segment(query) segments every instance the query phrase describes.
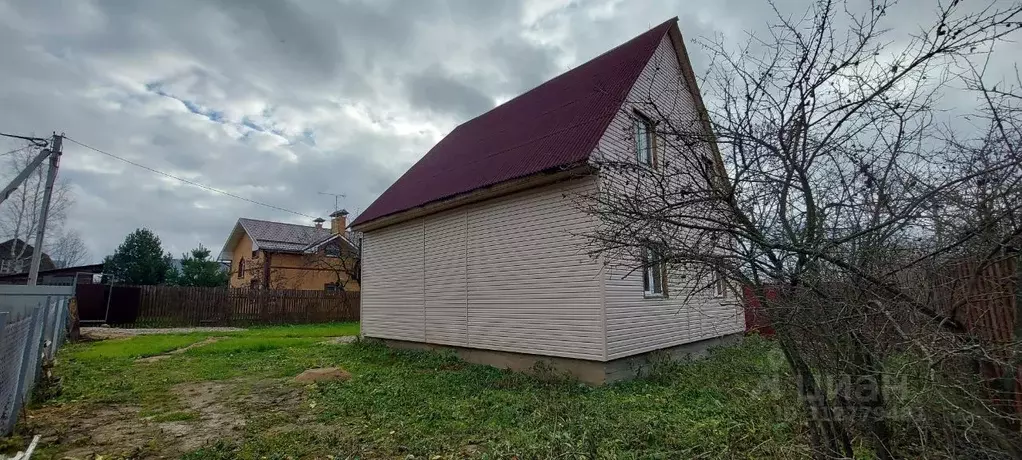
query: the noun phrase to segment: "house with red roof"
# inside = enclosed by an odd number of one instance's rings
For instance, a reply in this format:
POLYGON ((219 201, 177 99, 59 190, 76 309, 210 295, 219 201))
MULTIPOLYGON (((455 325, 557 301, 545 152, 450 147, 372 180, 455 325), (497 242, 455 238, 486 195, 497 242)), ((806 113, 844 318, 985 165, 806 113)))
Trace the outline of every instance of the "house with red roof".
MULTIPOLYGON (((455 128, 372 203, 351 225, 362 233, 361 312, 363 336, 381 339, 393 346, 455 349, 465 360, 523 370, 542 360, 595 384, 631 376, 644 364, 649 353, 660 349, 691 354, 739 336, 744 326, 743 314, 726 292, 679 296, 684 276, 661 267, 633 271, 624 264, 589 257, 584 236, 597 223, 572 200, 598 190, 614 172, 599 170, 597 158, 614 158, 654 165, 685 153, 671 151, 656 136, 652 119, 667 117, 708 127, 692 68, 675 18, 455 128), (658 98, 671 113, 645 113, 648 97, 658 98)), ((715 146, 707 145, 705 151, 717 155, 715 146)))

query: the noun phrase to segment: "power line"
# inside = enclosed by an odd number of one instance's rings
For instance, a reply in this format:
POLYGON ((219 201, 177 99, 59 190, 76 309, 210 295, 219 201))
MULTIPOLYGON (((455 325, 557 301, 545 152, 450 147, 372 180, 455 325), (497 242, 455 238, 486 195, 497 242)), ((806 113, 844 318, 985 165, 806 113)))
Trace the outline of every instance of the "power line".
POLYGON ((46 147, 50 140, 42 138, 16 135, 4 133, 0 132, 0 136, 18 139, 28 140, 34 144, 38 147, 46 147))
POLYGON ((99 149, 85 144, 64 135, 64 139, 86 148, 129 164, 163 176, 197 187, 257 205, 309 218, 316 218, 312 216, 299 212, 293 211, 288 209, 254 200, 196 182, 166 173, 99 149))

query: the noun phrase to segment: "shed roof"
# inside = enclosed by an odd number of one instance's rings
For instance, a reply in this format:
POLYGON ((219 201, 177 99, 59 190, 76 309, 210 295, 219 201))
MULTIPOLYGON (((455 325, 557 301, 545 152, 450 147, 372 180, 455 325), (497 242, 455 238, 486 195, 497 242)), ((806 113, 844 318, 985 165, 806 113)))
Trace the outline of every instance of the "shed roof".
POLYGON ((351 225, 359 225, 390 215, 503 182, 586 162, 659 43, 678 19, 673 18, 613 49, 455 128, 372 203, 351 225))

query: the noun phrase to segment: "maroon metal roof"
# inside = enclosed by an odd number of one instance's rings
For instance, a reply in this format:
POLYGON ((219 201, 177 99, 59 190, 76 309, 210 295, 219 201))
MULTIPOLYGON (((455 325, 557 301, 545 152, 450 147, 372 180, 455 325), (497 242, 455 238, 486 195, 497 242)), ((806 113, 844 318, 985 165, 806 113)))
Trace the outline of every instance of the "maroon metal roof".
POLYGON ((659 43, 678 18, 674 18, 603 54, 457 127, 436 145, 371 204, 351 225, 357 225, 443 199, 507 181, 586 161, 659 43))

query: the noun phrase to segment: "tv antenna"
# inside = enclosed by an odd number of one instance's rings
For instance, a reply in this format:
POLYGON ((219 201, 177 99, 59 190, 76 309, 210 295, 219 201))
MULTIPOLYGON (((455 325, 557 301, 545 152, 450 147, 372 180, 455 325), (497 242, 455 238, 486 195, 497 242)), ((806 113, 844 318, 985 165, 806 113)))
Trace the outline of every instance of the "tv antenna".
POLYGON ((326 192, 318 192, 318 194, 322 195, 326 195, 333 196, 334 198, 335 206, 334 204, 334 209, 335 211, 340 209, 339 204, 340 199, 342 198, 346 198, 346 194, 338 194, 326 192))

